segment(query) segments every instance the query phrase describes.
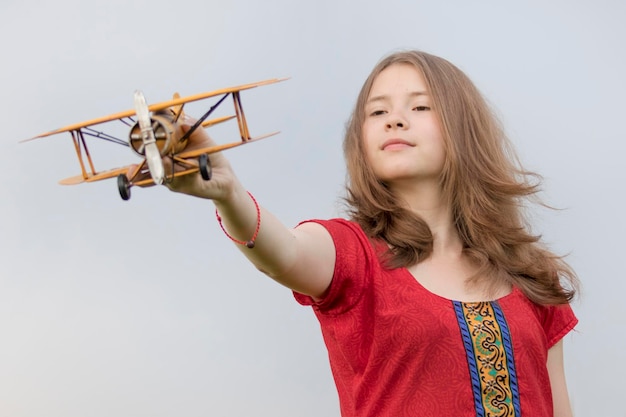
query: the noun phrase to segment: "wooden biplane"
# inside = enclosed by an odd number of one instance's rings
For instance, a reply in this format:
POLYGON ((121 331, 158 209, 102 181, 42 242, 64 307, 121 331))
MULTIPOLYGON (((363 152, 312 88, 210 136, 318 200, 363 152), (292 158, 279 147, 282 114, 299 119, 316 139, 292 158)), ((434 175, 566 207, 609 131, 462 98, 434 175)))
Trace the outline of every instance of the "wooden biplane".
POLYGON ((175 177, 192 174, 199 172, 204 180, 211 180, 211 169, 208 159, 209 154, 232 148, 278 134, 279 131, 252 138, 250 134, 239 94, 245 90, 282 81, 287 78, 269 80, 183 97, 175 93, 172 100, 148 105, 141 91, 136 91, 134 97, 134 109, 71 125, 35 136, 22 142, 29 141, 65 132, 70 132, 81 170, 81 174, 61 180, 60 184, 71 185, 87 182, 92 182, 117 177, 118 190, 122 199, 126 200, 130 199, 130 188, 135 185, 143 186, 171 181, 175 177), (96 171, 85 137, 91 137, 130 147, 132 151, 143 159, 140 163, 103 171, 96 171), (239 141, 193 150, 185 150, 189 136, 199 127, 207 127, 236 118, 240 135, 239 141), (184 133, 179 121, 183 120, 183 108, 186 103, 208 99, 214 97, 217 101, 184 133), (120 121, 130 128, 128 139, 124 140, 93 128, 94 126, 115 121, 120 121), (233 99, 235 114, 206 120, 229 95, 233 99), (166 173, 161 159, 165 156, 170 157, 174 164, 179 164, 183 169, 166 173), (146 164, 150 175, 148 179, 140 179, 139 173, 145 172, 146 164))

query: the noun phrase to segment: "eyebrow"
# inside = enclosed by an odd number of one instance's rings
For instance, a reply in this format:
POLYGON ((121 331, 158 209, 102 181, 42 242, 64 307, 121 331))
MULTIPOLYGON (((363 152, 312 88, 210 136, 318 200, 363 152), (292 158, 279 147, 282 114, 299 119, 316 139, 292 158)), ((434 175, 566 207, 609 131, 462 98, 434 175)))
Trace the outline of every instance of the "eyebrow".
MULTIPOLYGON (((378 95, 380 96, 375 96, 368 99, 366 103, 367 104, 374 102, 383 101, 387 101, 391 98, 387 95, 378 95)), ((417 91, 409 93, 409 97, 413 97, 426 96, 428 95, 428 93, 424 91, 417 91)))

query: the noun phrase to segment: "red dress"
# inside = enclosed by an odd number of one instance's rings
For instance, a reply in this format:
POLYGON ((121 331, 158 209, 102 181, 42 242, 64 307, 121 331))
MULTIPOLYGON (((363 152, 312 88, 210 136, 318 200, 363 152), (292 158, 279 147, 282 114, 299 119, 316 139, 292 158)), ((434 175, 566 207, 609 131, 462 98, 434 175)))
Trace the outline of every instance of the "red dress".
POLYGON ((342 417, 444 417, 509 416, 552 417, 552 397, 546 363, 548 350, 576 326, 577 320, 569 305, 543 306, 533 303, 517 287, 508 295, 494 301, 469 303, 449 300, 429 292, 405 268, 385 269, 380 263, 375 248, 357 224, 341 219, 315 221, 327 228, 333 238, 336 249, 336 263, 332 284, 324 300, 315 303, 310 297, 294 293, 299 303, 312 306, 320 323, 340 401, 342 417))

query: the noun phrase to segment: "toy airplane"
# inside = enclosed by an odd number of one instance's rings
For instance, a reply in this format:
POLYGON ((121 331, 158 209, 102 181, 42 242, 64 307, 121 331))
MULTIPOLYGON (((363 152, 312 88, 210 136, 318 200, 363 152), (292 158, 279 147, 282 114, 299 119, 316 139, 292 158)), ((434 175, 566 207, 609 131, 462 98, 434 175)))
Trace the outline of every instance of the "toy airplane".
POLYGON ((73 185, 85 182, 92 182, 117 177, 118 190, 122 199, 127 201, 130 197, 130 188, 135 185, 142 186, 170 181, 175 177, 192 174, 199 171, 204 180, 211 180, 211 169, 208 159, 209 154, 232 148, 278 134, 279 131, 251 138, 241 102, 240 92, 256 87, 284 81, 284 78, 263 81, 185 97, 175 94, 173 100, 148 105, 141 91, 136 91, 134 97, 134 109, 71 125, 45 133, 23 141, 29 141, 65 132, 70 132, 82 173, 59 181, 64 185, 73 185), (143 160, 131 170, 131 165, 104 171, 96 171, 84 137, 89 136, 130 147, 143 160), (207 127, 233 119, 237 119, 241 140, 234 142, 189 151, 185 150, 189 136, 200 126, 207 127), (186 103, 222 96, 185 134, 178 122, 183 114, 183 108, 186 103), (92 126, 118 120, 131 128, 127 140, 123 140, 101 131, 95 130, 92 126), (206 120, 229 95, 234 99, 235 115, 206 120), (169 156, 174 163, 185 168, 177 172, 166 173, 162 161, 163 156, 169 156), (137 179, 139 173, 144 172, 146 164, 150 175, 149 179, 137 179))

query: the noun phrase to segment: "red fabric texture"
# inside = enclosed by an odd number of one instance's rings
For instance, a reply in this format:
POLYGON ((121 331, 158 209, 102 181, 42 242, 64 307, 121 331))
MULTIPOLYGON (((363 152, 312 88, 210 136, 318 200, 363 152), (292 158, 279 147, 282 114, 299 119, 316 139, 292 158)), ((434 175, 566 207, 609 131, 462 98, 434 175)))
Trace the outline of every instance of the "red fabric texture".
MULTIPOLYGON (((334 275, 328 294, 318 302, 301 294, 293 293, 298 302, 312 307, 320 323, 340 401, 342 417, 477 416, 466 354, 452 301, 429 292, 404 268, 389 270, 382 267, 374 247, 358 225, 342 219, 313 220, 324 226, 333 237, 337 254, 334 275)), ((522 412, 523 416, 552 417, 552 399, 546 366, 547 351, 576 325, 577 320, 570 306, 541 306, 532 302, 516 288, 509 294, 497 300, 503 312, 510 331, 522 412)))

